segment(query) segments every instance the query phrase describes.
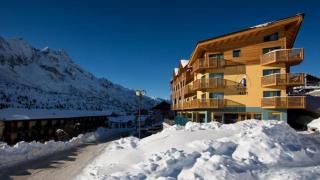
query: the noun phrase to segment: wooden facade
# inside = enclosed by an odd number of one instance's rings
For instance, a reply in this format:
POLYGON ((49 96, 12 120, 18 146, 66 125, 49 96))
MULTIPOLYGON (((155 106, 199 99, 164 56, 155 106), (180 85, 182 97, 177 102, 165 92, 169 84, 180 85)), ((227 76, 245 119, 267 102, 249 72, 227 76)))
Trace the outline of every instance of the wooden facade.
POLYGON ((259 25, 233 33, 202 41, 199 42, 193 52, 187 65, 180 63, 178 68, 174 71, 171 83, 171 88, 172 110, 174 110, 180 115, 185 116, 191 119, 203 117, 203 121, 210 121, 215 119, 215 114, 222 114, 227 113, 231 117, 230 113, 234 113, 238 115, 238 119, 243 119, 243 113, 248 114, 261 115, 263 119, 271 119, 275 117, 277 113, 281 114, 280 119, 286 121, 286 109, 301 109, 305 108, 305 97, 289 97, 288 92, 290 87, 304 85, 305 82, 304 73, 291 73, 290 67, 298 64, 302 62, 304 58, 304 48, 293 48, 294 42, 304 17, 303 13, 297 15, 268 23, 259 25))

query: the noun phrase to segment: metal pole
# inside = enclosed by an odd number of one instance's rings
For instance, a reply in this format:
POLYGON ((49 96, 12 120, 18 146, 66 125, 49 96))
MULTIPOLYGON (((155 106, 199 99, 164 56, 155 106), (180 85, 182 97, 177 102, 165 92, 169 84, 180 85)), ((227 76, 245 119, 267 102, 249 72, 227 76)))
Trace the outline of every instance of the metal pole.
POLYGON ((139 130, 138 135, 140 140, 141 138, 141 132, 140 125, 140 121, 141 111, 140 113, 141 109, 140 111, 141 107, 141 95, 140 93, 139 100, 139 105, 138 120, 138 132, 139 130))

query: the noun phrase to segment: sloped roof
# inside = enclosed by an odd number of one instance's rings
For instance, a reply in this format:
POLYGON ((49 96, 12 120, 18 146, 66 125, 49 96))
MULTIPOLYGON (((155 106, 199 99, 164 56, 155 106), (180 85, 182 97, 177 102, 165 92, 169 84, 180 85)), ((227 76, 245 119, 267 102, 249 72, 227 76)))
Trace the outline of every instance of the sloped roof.
MULTIPOLYGON (((199 41, 198 42, 196 45, 194 50, 191 55, 190 60, 191 61, 193 61, 193 58, 196 53, 198 50, 200 45, 206 44, 211 42, 213 41, 217 41, 221 38, 225 38, 230 36, 234 36, 243 33, 247 31, 253 31, 259 29, 265 28, 271 26, 272 26, 278 23, 285 22, 292 19, 298 18, 302 21, 305 15, 304 13, 298 13, 296 15, 284 18, 269 22, 261 24, 247 28, 241 30, 226 34, 217 36, 215 37, 199 41)), ((297 33, 296 33, 293 39, 293 42, 291 43, 294 43, 297 33)), ((300 26, 301 22, 297 31, 298 33, 300 26)))
POLYGON ((182 59, 180 60, 180 64, 181 64, 183 68, 187 66, 189 62, 189 60, 187 60, 182 59))
POLYGON ((177 74, 178 76, 179 68, 174 68, 174 72, 176 76, 177 74))

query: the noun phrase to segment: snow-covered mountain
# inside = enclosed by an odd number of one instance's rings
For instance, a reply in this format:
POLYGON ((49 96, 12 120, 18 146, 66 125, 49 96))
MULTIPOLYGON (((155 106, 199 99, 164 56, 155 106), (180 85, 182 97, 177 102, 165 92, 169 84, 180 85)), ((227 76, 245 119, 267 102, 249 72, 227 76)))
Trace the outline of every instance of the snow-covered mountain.
MULTIPOLYGON (((106 110, 125 113, 130 113, 136 110, 138 106, 139 100, 134 91, 113 83, 106 79, 96 77, 73 62, 66 52, 62 50, 56 50, 48 48, 40 49, 34 48, 24 40, 20 38, 14 39, 5 39, 0 36, 0 109, 8 107, 25 108, 58 109, 96 110, 106 110)), ((145 96, 142 101, 142 106, 149 108, 159 101, 145 96)))

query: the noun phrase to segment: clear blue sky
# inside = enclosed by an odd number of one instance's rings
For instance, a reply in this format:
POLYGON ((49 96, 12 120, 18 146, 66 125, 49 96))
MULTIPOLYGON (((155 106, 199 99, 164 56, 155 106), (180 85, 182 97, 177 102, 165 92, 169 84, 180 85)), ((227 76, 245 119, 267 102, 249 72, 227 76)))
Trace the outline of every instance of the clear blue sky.
POLYGON ((294 46, 305 48, 305 60, 301 65, 294 67, 292 71, 305 71, 315 75, 320 75, 320 1, 277 0, 259 1, 222 1, 215 2, 199 0, 190 1, 186 0, 177 1, 169 0, 149 1, 118 0, 110 1, 58 1, 35 1, 31 0, 25 1, 17 1, 1 1, 0 12, 0 35, 7 38, 16 37, 22 37, 38 49, 47 46, 54 48, 61 48, 66 50, 74 61, 85 69, 100 77, 105 77, 114 82, 133 89, 139 88, 146 89, 149 95, 165 98, 169 98, 169 83, 172 73, 172 69, 178 65, 178 60, 182 58, 188 59, 197 41, 235 31, 258 24, 290 16, 300 12, 306 12, 306 17, 294 46))

